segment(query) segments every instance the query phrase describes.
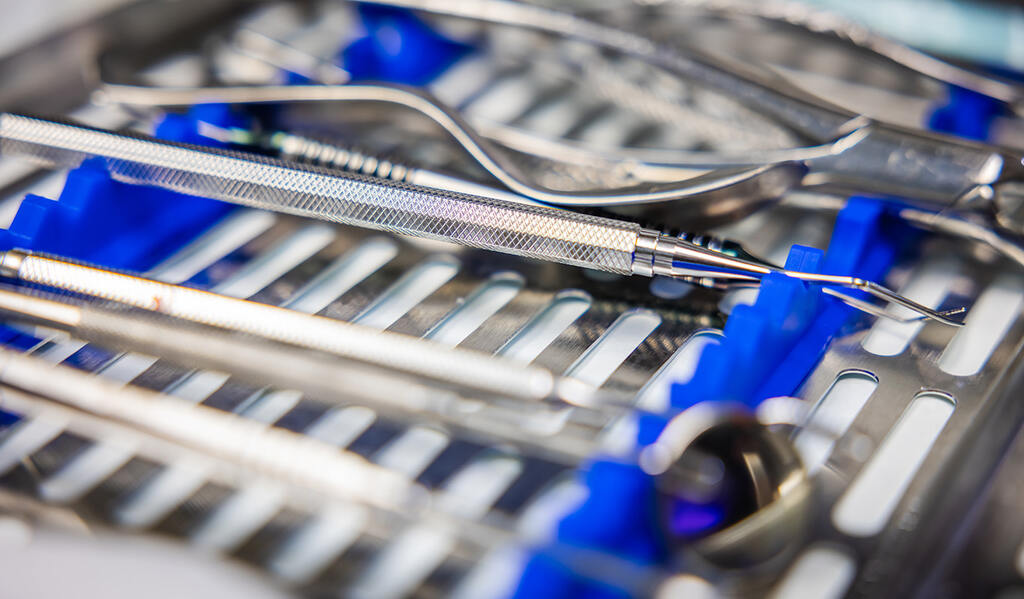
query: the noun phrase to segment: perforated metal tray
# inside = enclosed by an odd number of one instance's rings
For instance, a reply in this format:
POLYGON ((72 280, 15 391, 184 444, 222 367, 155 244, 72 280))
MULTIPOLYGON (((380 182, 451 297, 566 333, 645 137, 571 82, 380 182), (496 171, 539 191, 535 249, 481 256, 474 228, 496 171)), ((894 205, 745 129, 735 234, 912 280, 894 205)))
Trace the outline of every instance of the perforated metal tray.
MULTIPOLYGON (((835 441, 799 432, 796 440, 815 476, 809 529, 793 550, 770 567, 730 572, 721 585, 729 594, 760 594, 773 585, 777 596, 974 596, 1021 584, 1022 521, 1012 501, 1020 481, 1021 452, 1008 450, 1024 416, 1024 403, 1019 401, 1024 279, 1015 267, 963 242, 935 238, 900 261, 887 282, 913 298, 938 307, 969 306, 968 326, 958 331, 936 324, 903 324, 866 318, 834 343, 797 395, 816 406, 815 420, 836 430, 835 441)), ((174 282, 193 281, 225 293, 488 352, 510 354, 610 389, 636 394, 638 406, 660 406, 668 383, 691 375, 701 346, 714 340, 732 304, 751 299, 747 291, 725 296, 668 282, 607 277, 569 268, 241 209, 149 274, 174 282)), ((94 439, 65 432, 55 423, 24 421, 0 433, 0 463, 11 467, 0 481, 8 492, 70 505, 87 519, 169 534, 221 549, 313 595, 338 593, 484 596, 505 590, 521 555, 505 546, 467 547, 410 522, 386 537, 357 527, 343 513, 308 513, 279 507, 258 489, 232 489, 209 483, 186 466, 161 464, 137 457, 120 463, 94 439)), ((37 355, 312 436, 345 447, 447 493, 462 516, 498 521, 525 536, 549 526, 580 498, 571 471, 559 465, 424 426, 404 426, 357 407, 329 410, 286 390, 265 393, 216 373, 189 372, 167 363, 55 338, 30 351, 37 355)), ((656 129, 614 110, 549 88, 530 73, 479 62, 443 77, 434 91, 469 113, 543 128, 545 110, 579 120, 547 119, 581 139, 637 144, 656 129)), ((783 205, 730 226, 722 233, 777 261, 793 242, 825 247, 832 216, 783 205)), ((2 210, 9 214, 27 191, 55 197, 64 179, 4 159, 0 164, 2 210)), ((168 53, 166 60, 146 72, 150 80, 189 83, 194 56, 168 53)), ((103 126, 144 125, 118 109, 83 106, 76 114, 103 126)), ((322 34, 311 21, 287 32, 293 43, 322 34)), ((401 147, 408 157, 429 154, 429 150, 401 147)))

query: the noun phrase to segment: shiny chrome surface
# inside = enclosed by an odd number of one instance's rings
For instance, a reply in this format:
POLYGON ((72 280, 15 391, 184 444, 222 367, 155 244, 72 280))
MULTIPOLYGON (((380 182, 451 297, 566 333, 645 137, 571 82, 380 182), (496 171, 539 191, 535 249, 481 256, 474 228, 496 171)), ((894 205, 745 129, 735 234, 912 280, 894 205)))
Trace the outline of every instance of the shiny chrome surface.
MULTIPOLYGON (((936 236, 916 255, 903 257, 886 282, 914 300, 938 310, 968 305, 967 326, 958 330, 935 323, 862 320, 834 341, 797 395, 821 416, 842 375, 877 384, 845 428, 835 429, 822 467, 810 476, 806 510, 780 511, 810 517, 803 535, 767 535, 767 541, 796 540, 759 567, 711 572, 716 576, 714 590, 729 596, 759 596, 818 588, 800 573, 829 571, 827 588, 834 596, 933 595, 937 589, 966 597, 1022 587, 1024 576, 1015 564, 1024 540, 1015 498, 1020 444, 1006 452, 1021 423, 1019 356, 1024 335, 1018 267, 986 250, 985 229, 971 242, 936 236), (876 534, 850 534, 836 525, 835 510, 923 390, 951 397, 956 403, 876 534), (1003 310, 995 321, 985 306, 995 301, 1003 310), (963 518, 977 508, 981 519, 963 518)), ((593 276, 578 269, 338 226, 325 246, 315 247, 302 232, 310 222, 244 210, 215 235, 201 239, 149 275, 178 283, 201 280, 223 293, 348 321, 358 320, 390 300, 392 318, 378 320, 386 330, 426 336, 494 277, 514 270, 524 281, 520 290, 456 345, 485 352, 517 354, 556 374, 581 374, 604 390, 657 403, 673 356, 689 357, 686 348, 720 327, 731 304, 707 289, 658 285, 665 280, 593 276), (636 346, 609 350, 612 337, 630 341, 643 334, 636 346), (410 272, 436 277, 409 291, 410 272), (455 265, 455 272, 420 268, 436 264, 455 265)), ((110 422, 93 422, 95 437, 68 428, 55 411, 0 435, 0 457, 13 465, 0 482, 16 496, 67 497, 83 525, 102 532, 105 522, 192 541, 270 573, 294 592, 323 595, 344 588, 396 590, 394 594, 484 596, 495 588, 478 581, 505 581, 521 562, 515 552, 423 532, 423 528, 382 520, 366 534, 351 536, 351 521, 337 511, 309 512, 269 485, 233 486, 195 467, 202 459, 160 461, 144 450, 120 463, 110 451, 110 422), (414 558, 397 566, 391 557, 410 548, 414 558)), ((31 352, 35 355, 170 394, 183 404, 196 403, 333 443, 445 496, 444 506, 463 519, 496 522, 526 538, 565 512, 580 495, 564 466, 426 424, 413 425, 359 406, 334 409, 286 390, 266 389, 218 373, 187 370, 166 361, 54 336, 31 352)), ((715 231, 778 263, 792 242, 824 246, 830 215, 796 209, 808 196, 788 195, 782 205, 715 231)), ((29 167, 3 187, 3 196, 16 203, 26 191, 60 188, 29 167)), ((123 126, 132 118, 109 106, 89 113, 97 126, 123 126)), ((708 583, 684 570, 660 590, 708 590, 708 583)), ((591 117, 578 127, 597 136, 603 119, 591 117)), ((614 448, 618 433, 610 426, 601 440, 614 448)), ((386 145, 388 127, 380 126, 377 142, 386 145)), ((583 115, 584 102, 571 100, 583 115)))

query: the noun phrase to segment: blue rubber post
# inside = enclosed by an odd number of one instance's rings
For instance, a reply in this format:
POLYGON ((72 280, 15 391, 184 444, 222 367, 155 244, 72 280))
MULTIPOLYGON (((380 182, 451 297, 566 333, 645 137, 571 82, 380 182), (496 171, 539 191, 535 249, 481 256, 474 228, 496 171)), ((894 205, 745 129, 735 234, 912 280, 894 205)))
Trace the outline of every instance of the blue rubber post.
POLYGON ((342 50, 340 56, 344 67, 354 81, 383 81, 417 86, 426 84, 432 81, 445 70, 472 51, 472 46, 446 37, 436 31, 414 14, 406 10, 370 4, 361 4, 358 9, 367 33, 342 50))

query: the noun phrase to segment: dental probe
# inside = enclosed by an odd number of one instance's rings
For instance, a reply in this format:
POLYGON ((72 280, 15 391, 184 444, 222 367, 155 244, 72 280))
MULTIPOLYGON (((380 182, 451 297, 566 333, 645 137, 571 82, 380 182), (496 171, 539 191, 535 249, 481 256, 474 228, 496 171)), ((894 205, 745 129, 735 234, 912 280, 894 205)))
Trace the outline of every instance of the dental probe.
POLYGON ((247 206, 346 224, 451 242, 478 248, 625 275, 715 278, 756 284, 766 274, 778 273, 813 284, 861 290, 884 301, 898 304, 926 317, 958 327, 961 323, 873 282, 851 276, 831 275, 786 270, 715 252, 655 230, 642 228, 639 224, 539 206, 532 206, 401 184, 344 173, 327 171, 237 152, 179 144, 146 137, 7 113, 0 114, 0 154, 25 156, 52 167, 76 167, 87 158, 101 158, 112 178, 123 182, 148 185, 247 206))
MULTIPOLYGON (((373 463, 355 453, 309 437, 202 406, 191 405, 161 393, 122 384, 7 349, 0 349, 0 387, 4 407, 32 419, 40 418, 89 439, 115 439, 121 446, 165 464, 178 463, 202 464, 202 476, 230 489, 269 483, 284 488, 283 500, 290 506, 315 513, 323 509, 347 509, 362 516, 358 532, 377 539, 392 539, 396 532, 418 524, 436 527, 458 541, 450 551, 457 559, 477 558, 477 552, 512 543, 532 544, 533 540, 519 536, 500 520, 478 521, 444 509, 443 491, 433 491, 399 473, 373 463)), ((627 562, 608 553, 556 543, 544 549, 568 562, 570 568, 585 578, 605 582, 623 582, 637 596, 649 596, 667 581, 665 571, 627 562)))
POLYGON ((58 330, 98 346, 125 351, 145 352, 187 369, 219 370, 247 384, 299 391, 315 401, 332 406, 362 405, 404 422, 431 422, 466 433, 487 443, 507 443, 528 454, 541 455, 558 462, 574 465, 596 453, 599 431, 613 416, 625 414, 622 407, 606 407, 607 413, 577 411, 573 418, 565 419, 564 406, 550 406, 536 402, 515 402, 513 394, 482 399, 461 396, 458 392, 397 375, 393 372, 295 348, 198 326, 183 326, 179 322, 85 305, 77 305, 0 289, 0 313, 3 319, 58 330))
MULTIPOLYGON (((574 468, 597 455, 631 464, 651 462, 650 451, 628 447, 610 448, 606 433, 618 429, 618 424, 650 413, 626 403, 598 404, 591 407, 554 406, 506 397, 473 398, 401 377, 382 369, 355 364, 284 345, 265 342, 204 327, 184 326, 176 322, 84 304, 77 305, 0 289, 0 313, 3 319, 60 330, 101 347, 129 351, 144 351, 182 367, 222 371, 247 384, 299 391, 312 400, 335 407, 364 406, 402 422, 420 424, 429 422, 487 444, 506 444, 521 453, 574 468)), ((711 402, 698 409, 690 408, 672 416, 673 428, 684 432, 661 435, 664 448, 656 449, 662 473, 671 468, 676 478, 684 479, 687 491, 705 496, 715 491, 718 482, 706 476, 721 460, 714 453, 691 445, 703 428, 724 418, 771 424, 736 405, 711 402), (665 463, 665 448, 672 448, 671 464, 665 463)), ((788 422, 832 436, 832 431, 821 431, 801 416, 788 422)))
POLYGON ((487 443, 506 443, 527 454, 543 456, 549 460, 574 466, 599 452, 601 431, 613 421, 637 410, 622 402, 566 411, 571 406, 524 401, 510 394, 480 398, 464 396, 455 391, 402 376, 388 370, 347 361, 293 347, 220 331, 140 314, 127 313, 86 304, 78 305, 0 289, 0 313, 3 319, 59 330, 100 347, 148 353, 182 367, 226 372, 247 384, 300 391, 314 401, 333 406, 362 405, 401 421, 419 423, 426 421, 456 430, 487 443))
POLYGON ((214 293, 119 273, 50 257, 29 254, 18 249, 0 253, 0 276, 113 301, 191 321, 249 334, 411 374, 458 385, 464 388, 534 400, 569 392, 576 395, 586 392, 581 383, 563 381, 544 368, 469 350, 449 347, 427 340, 214 293))
POLYGON ((196 406, 156 392, 122 384, 0 347, 0 384, 38 396, 52 399, 71 408, 113 420, 167 440, 193 447, 211 458, 238 462, 246 466, 337 498, 394 510, 398 498, 415 498, 426 490, 395 472, 372 463, 360 456, 280 428, 273 428, 204 406, 196 406))
MULTIPOLYGON (((384 365, 371 365, 196 323, 184 324, 172 319, 20 293, 0 287, 0 318, 61 331, 72 337, 107 348, 156 356, 186 369, 223 371, 251 385, 298 390, 312 398, 333 405, 361 404, 401 420, 427 419, 489 441, 500 440, 526 452, 544 454, 550 459, 575 464, 595 454, 601 431, 619 418, 644 414, 645 410, 635 405, 635 396, 595 388, 570 378, 562 382, 562 386, 576 386, 578 392, 542 402, 507 392, 484 395, 466 395, 464 389, 450 388, 411 378, 384 365)), ((802 417, 792 419, 791 424, 802 422, 802 417)))

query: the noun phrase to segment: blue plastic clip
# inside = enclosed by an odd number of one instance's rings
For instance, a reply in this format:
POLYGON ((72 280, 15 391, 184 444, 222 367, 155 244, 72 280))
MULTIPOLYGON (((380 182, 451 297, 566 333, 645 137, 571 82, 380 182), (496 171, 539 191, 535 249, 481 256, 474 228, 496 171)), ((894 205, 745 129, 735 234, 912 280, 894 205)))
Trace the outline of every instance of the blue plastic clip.
POLYGON ((1006 112, 1006 105, 1000 101, 971 90, 955 86, 948 86, 948 98, 945 103, 934 108, 927 123, 928 128, 934 131, 950 134, 973 140, 984 141, 990 139, 992 123, 996 117, 1006 112))
MULTIPOLYGON (((825 296, 815 287, 783 275, 772 274, 764 278, 756 303, 750 306, 737 306, 728 319, 721 343, 706 348, 699 362, 697 373, 690 381, 672 386, 671 402, 674 408, 684 409, 702 401, 727 400, 741 402, 752 408, 768 397, 793 394, 819 360, 831 340, 848 320, 853 309, 834 298, 825 296)), ((891 265, 898 246, 911 235, 901 224, 883 219, 884 207, 882 203, 866 198, 852 198, 837 219, 828 253, 824 255, 820 250, 798 246, 792 247, 786 265, 790 269, 831 274, 853 274, 862 278, 876 280, 882 277, 891 265)))
POLYGON ((429 83, 449 67, 472 51, 472 46, 441 35, 415 15, 407 10, 363 3, 358 9, 367 34, 342 50, 340 56, 344 66, 354 81, 384 81, 418 86, 429 83))
MULTIPOLYGON (((783 275, 769 275, 764 281, 754 306, 738 306, 728 319, 721 344, 706 347, 691 381, 674 385, 670 396, 674 413, 703 401, 738 401, 753 408, 765 398, 794 393, 822 356, 830 341, 848 325, 853 309, 834 298, 822 295, 820 289, 783 275)), ((560 543, 601 550, 639 564, 665 564, 670 557, 666 534, 659 521, 654 479, 635 466, 597 457, 586 466, 580 476, 589 493, 585 502, 558 524, 557 538, 560 543)), ((827 255, 817 249, 793 246, 786 264, 788 268, 833 274, 851 274, 878 280, 889 270, 899 246, 912 238, 905 226, 885 216, 883 203, 866 198, 852 198, 838 216, 827 255)), ((541 549, 528 561, 514 596, 518 598, 621 597, 626 592, 579 577, 541 549)), ((674 534, 686 537, 720 524, 729 498, 723 497, 701 504, 679 501, 673 514, 674 534)), ((647 416, 640 418, 637 441, 640 448, 654 442, 672 414, 663 417, 647 416)))

